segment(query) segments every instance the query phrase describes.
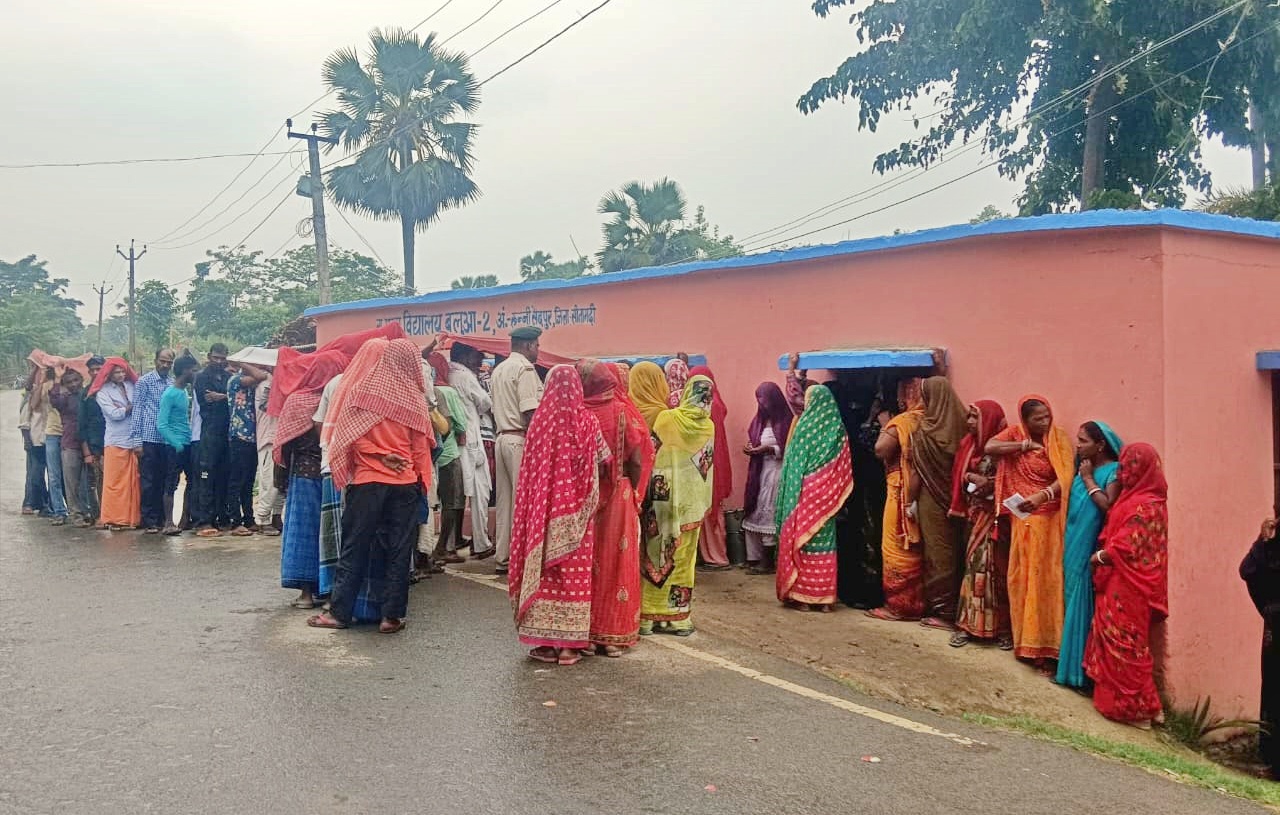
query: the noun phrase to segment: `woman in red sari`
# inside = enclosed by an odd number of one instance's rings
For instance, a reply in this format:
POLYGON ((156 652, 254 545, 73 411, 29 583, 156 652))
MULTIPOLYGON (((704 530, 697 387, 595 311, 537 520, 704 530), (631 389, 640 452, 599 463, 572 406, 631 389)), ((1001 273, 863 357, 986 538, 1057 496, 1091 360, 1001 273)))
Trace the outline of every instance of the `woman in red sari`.
POLYGON ((599 465, 611 457, 595 416, 585 407, 582 380, 573 366, 559 365, 552 369, 546 381, 543 398, 529 425, 516 493, 512 527, 509 590, 520 642, 533 646, 529 657, 540 662, 572 665, 581 660, 580 651, 590 645, 595 519, 600 497, 599 465))
POLYGON ((592 599, 590 621, 590 641, 598 653, 611 657, 619 657, 639 640, 641 607, 639 507, 653 467, 654 453, 651 437, 644 419, 626 395, 613 366, 593 359, 583 359, 576 365, 583 384, 586 408, 595 416, 611 455, 602 472, 599 505, 595 518, 595 546, 592 573, 592 599))
POLYGON ((732 468, 726 430, 727 408, 713 374, 707 366, 696 366, 689 370, 689 376, 706 376, 714 384, 711 418, 715 429, 714 444, 714 463, 712 497, 712 505, 703 522, 699 542, 699 553, 704 564, 711 570, 721 570, 730 568, 723 505, 732 491, 732 468))
POLYGON ((1095 613, 1085 655, 1085 672, 1095 681, 1094 706, 1104 717, 1145 729, 1163 720, 1162 706, 1154 680, 1154 662, 1150 647, 1151 624, 1168 616, 1167 581, 1168 531, 1167 484, 1159 455, 1150 444, 1138 443, 1125 446, 1120 456, 1119 479, 1122 491, 1111 509, 1101 538, 1102 546, 1092 557, 1096 595, 1095 613))

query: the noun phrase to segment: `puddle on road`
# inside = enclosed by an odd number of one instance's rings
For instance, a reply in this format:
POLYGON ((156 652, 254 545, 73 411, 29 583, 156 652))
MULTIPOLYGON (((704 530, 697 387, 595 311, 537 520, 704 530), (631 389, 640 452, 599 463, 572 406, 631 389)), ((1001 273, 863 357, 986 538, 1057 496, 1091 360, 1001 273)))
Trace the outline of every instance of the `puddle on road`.
POLYGON ((370 656, 358 653, 350 648, 346 638, 352 635, 351 631, 333 631, 308 627, 305 623, 305 615, 285 615, 280 619, 272 622, 269 639, 272 643, 289 648, 300 656, 330 667, 369 667, 375 663, 370 656))

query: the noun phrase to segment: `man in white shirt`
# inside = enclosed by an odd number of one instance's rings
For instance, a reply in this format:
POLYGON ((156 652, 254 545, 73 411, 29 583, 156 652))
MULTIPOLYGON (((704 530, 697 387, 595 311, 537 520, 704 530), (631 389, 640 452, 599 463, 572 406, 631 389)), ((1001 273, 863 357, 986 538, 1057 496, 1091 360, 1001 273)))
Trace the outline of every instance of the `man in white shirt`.
POLYGON ((465 445, 461 452, 464 491, 471 503, 472 535, 472 559, 482 560, 493 556, 495 549, 487 531, 489 503, 492 487, 481 429, 481 417, 489 417, 493 405, 489 394, 481 384, 476 374, 484 358, 481 352, 461 342, 455 342, 450 351, 450 370, 449 383, 461 397, 467 413, 466 422, 468 428, 465 445))

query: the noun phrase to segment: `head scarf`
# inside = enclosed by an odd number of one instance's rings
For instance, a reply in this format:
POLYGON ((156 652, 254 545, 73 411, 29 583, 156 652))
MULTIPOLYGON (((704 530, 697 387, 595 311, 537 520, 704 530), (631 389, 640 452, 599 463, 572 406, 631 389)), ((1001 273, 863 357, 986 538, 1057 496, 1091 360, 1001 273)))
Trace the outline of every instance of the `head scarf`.
POLYGON ((1167 512, 1167 482, 1159 454, 1149 443, 1135 443, 1122 447, 1118 479, 1122 489, 1116 501, 1109 511, 1101 540, 1107 556, 1107 565, 1095 568, 1095 581, 1101 591, 1110 577, 1122 579, 1141 592, 1148 600, 1151 610, 1161 617, 1168 615, 1167 580, 1168 519, 1167 512))
POLYGON ((386 340, 378 338, 366 341, 345 372, 329 410, 334 416, 332 423, 326 418, 326 428, 331 472, 335 486, 341 490, 348 485, 354 474, 353 444, 384 419, 395 422, 435 440, 428 411, 419 348, 409 339, 386 340))
MULTIPOLYGON (((764 428, 771 428, 779 449, 784 451, 791 428, 793 414, 780 387, 772 382, 763 382, 756 388, 757 411, 750 424, 748 431, 749 442, 753 446, 759 446, 764 428)), ((749 516, 756 510, 761 477, 765 462, 763 456, 751 456, 749 463, 744 499, 744 514, 749 516)))
POLYGON ((556 365, 547 376, 543 397, 528 427, 516 493, 512 524, 509 592, 518 626, 537 595, 543 571, 563 561, 579 548, 596 513, 599 496, 598 464, 607 457, 598 422, 585 406, 582 380, 573 366, 556 365))
POLYGON ((314 353, 301 353, 290 347, 280 347, 277 352, 277 363, 273 371, 272 384, 268 396, 268 415, 279 416, 286 399, 297 387, 319 354, 329 351, 339 351, 349 363, 368 339, 379 338, 390 340, 407 336, 399 322, 389 322, 380 327, 340 336, 318 348, 314 353))
POLYGON ((349 359, 341 351, 331 350, 315 354, 310 361, 310 365, 296 385, 294 391, 285 400, 276 427, 272 454, 276 463, 283 465, 285 444, 306 434, 314 425, 313 418, 318 408, 324 387, 336 376, 342 373, 349 359))
POLYGON ((647 425, 652 429, 660 413, 668 408, 669 388, 661 368, 649 361, 639 362, 631 371, 629 390, 630 398, 645 419, 647 425))
POLYGON ((690 376, 688 365, 681 358, 673 358, 664 365, 664 371, 669 391, 668 406, 672 408, 678 407, 681 402, 681 395, 690 376))
POLYGON ((123 358, 114 356, 106 359, 90 387, 89 396, 95 395, 108 381, 113 371, 118 368, 124 369, 126 373, 126 381, 133 383, 137 381, 138 375, 123 358))
POLYGON ((925 488, 944 511, 949 510, 953 491, 952 477, 955 458, 961 441, 966 435, 966 411, 946 377, 934 376, 924 380, 922 384, 924 414, 912 441, 913 462, 925 488))
POLYGON ((583 381, 585 405, 596 418, 612 457, 606 469, 610 484, 617 484, 625 475, 624 465, 634 451, 638 452, 641 468, 639 483, 632 486, 636 494, 637 506, 643 499, 652 470, 655 452, 647 424, 618 382, 615 365, 587 358, 580 360, 576 367, 583 381))
POLYGON ((1097 426, 1103 435, 1105 443, 1109 450, 1118 460, 1124 447, 1123 441, 1110 425, 1100 420, 1091 420, 1093 424, 1097 426))
POLYGON ((697 366, 689 370, 690 376, 704 376, 710 380, 714 387, 712 396, 711 417, 715 429, 713 507, 721 505, 731 494, 733 485, 731 457, 727 439, 726 421, 728 414, 727 408, 714 375, 707 366, 697 366))
MULTIPOLYGON (((779 537, 776 589, 779 600, 786 601, 799 576, 798 560, 801 548, 813 542, 824 549, 833 549, 835 544, 835 524, 830 522, 852 492, 853 484, 851 452, 842 418, 832 393, 826 386, 815 386, 807 391, 806 404, 789 442, 779 483, 778 518, 782 520, 779 537)), ((807 598, 805 602, 834 603, 835 597, 827 598, 807 598)))
POLYGON ((629 392, 629 379, 631 367, 627 362, 610 363, 617 378, 622 391, 629 392))
POLYGON ((953 468, 950 514, 955 517, 965 517, 965 475, 977 467, 984 455, 985 446, 989 440, 1006 428, 1007 424, 1003 408, 996 402, 989 400, 979 400, 972 405, 978 414, 978 427, 975 433, 967 434, 961 441, 955 456, 953 468))
POLYGON ((432 353, 428 356, 427 363, 434 372, 435 376, 434 384, 446 386, 449 384, 449 380, 450 366, 444 355, 437 351, 432 353))
MULTIPOLYGON (((1043 446, 1062 490, 1061 506, 1058 516, 1061 531, 1065 532, 1066 510, 1071 482, 1074 476, 1075 452, 1071 437, 1053 421, 1043 439, 1043 446)), ((997 471, 996 490, 997 506, 1018 490, 1016 482, 1024 479, 1016 472, 1022 465, 1022 460, 1031 453, 1016 453, 1002 459, 997 471)), ((1052 407, 1046 398, 1037 394, 1029 394, 1019 400, 1017 411, 1019 424, 1008 431, 1009 441, 1021 441, 1031 438, 1031 434, 1022 418, 1024 406, 1031 401, 1040 402, 1049 410, 1052 418, 1052 407)), ((1030 497, 1024 492, 1024 497, 1030 497)))

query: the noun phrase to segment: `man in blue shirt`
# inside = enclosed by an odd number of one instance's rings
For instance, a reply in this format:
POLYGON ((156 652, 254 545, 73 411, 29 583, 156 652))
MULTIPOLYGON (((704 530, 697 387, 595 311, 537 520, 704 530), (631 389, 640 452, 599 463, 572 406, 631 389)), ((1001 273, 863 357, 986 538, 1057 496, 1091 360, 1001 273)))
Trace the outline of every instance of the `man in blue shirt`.
POLYGON ((141 508, 142 524, 147 534, 157 534, 165 527, 172 526, 173 497, 177 487, 180 471, 180 459, 156 429, 161 398, 171 382, 170 372, 176 355, 172 349, 161 349, 156 353, 154 370, 139 379, 136 385, 133 405, 131 434, 135 444, 135 450, 140 456, 141 508))

